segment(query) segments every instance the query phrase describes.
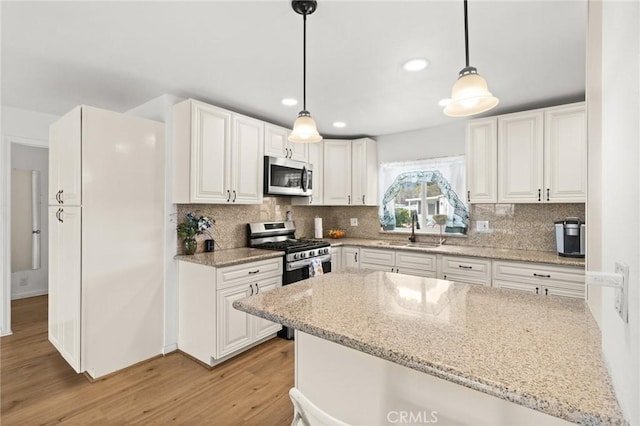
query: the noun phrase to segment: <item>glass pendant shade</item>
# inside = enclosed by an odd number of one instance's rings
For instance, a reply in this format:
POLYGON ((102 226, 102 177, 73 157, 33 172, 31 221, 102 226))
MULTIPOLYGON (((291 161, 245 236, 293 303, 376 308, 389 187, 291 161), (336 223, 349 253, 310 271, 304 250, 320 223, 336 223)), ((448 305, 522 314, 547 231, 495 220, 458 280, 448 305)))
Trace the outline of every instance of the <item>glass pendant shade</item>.
POLYGON ((297 119, 295 120, 293 129, 288 138, 289 141, 296 143, 313 143, 320 142, 322 138, 317 129, 316 124, 308 111, 301 111, 297 119))
POLYGON ((452 89, 451 101, 444 109, 444 115, 455 117, 460 117, 472 115, 487 111, 495 107, 499 102, 498 98, 494 97, 489 91, 485 79, 476 73, 467 73, 459 77, 452 89))

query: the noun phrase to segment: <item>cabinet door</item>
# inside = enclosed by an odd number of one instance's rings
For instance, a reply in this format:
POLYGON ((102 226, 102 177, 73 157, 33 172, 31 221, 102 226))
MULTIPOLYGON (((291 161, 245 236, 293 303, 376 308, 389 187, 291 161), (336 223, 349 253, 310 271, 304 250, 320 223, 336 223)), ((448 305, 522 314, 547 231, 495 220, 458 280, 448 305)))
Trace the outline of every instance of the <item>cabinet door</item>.
MULTIPOLYGON (((308 149, 310 146, 317 145, 317 143, 312 144, 300 143, 294 143, 287 140, 288 144, 287 147, 289 150, 289 158, 294 160, 306 162, 308 157, 308 149)), ((290 131, 287 131, 287 138, 290 133, 290 131)))
POLYGON ((324 193, 323 195, 324 181, 323 183, 324 175, 324 143, 322 140, 321 142, 308 145, 308 159, 307 161, 313 165, 312 178, 312 185, 313 195, 309 199, 309 204, 314 205, 323 205, 324 193))
POLYGON ((331 254, 331 268, 332 272, 340 272, 342 269, 342 247, 332 247, 330 248, 331 254))
POLYGON ((232 177, 230 202, 238 204, 262 204, 263 196, 263 170, 264 122, 243 116, 233 115, 233 136, 232 159, 230 172, 232 177))
POLYGON ((49 210, 49 294, 48 298, 49 310, 48 318, 49 322, 49 340, 76 372, 81 372, 81 331, 80 327, 81 319, 81 207, 74 206, 70 207, 52 206, 49 210))
POLYGON ((217 336, 218 341, 217 350, 217 359, 221 358, 249 344, 253 341, 253 316, 247 313, 235 309, 232 305, 234 301, 250 296, 255 289, 252 284, 247 283, 230 288, 218 291, 217 298, 218 310, 217 327, 218 331, 217 336))
POLYGON ((49 205, 55 205, 60 204, 76 206, 81 205, 81 151, 82 129, 81 123, 82 107, 76 107, 71 111, 50 126, 49 141, 49 205))
POLYGON ((467 125, 466 134, 466 168, 467 202, 472 203, 497 203, 497 119, 493 117, 491 118, 470 121, 467 125))
POLYGON ((539 111, 505 115, 498 118, 498 202, 513 203, 542 202, 543 174, 543 113, 539 111))
POLYGON ((382 268, 377 268, 377 270, 383 270, 390 271, 391 267, 395 267, 395 252, 392 250, 379 249, 361 248, 360 251, 360 257, 359 261, 362 268, 364 264, 378 265, 382 268))
POLYGON ((191 202, 214 203, 226 203, 231 197, 230 167, 231 155, 231 112, 200 103, 192 102, 191 156, 190 195, 191 202))
POLYGON ((342 247, 342 268, 359 268, 359 248, 355 247, 342 247))
MULTIPOLYGON (((269 321, 259 317, 255 317, 255 340, 261 339, 277 332, 283 327, 280 324, 269 321)), ((266 280, 262 280, 257 283, 258 294, 273 290, 282 286, 282 280, 280 276, 266 280)))
POLYGON ((566 107, 553 108, 545 111, 545 135, 544 144, 545 166, 545 177, 544 200, 551 202, 562 202, 573 203, 586 201, 586 178, 587 154, 586 113, 584 104, 579 104, 566 107))
POLYGON ((351 171, 352 175, 351 179, 352 185, 351 196, 352 194, 351 204, 356 205, 377 205, 377 186, 378 182, 377 157, 377 148, 375 143, 372 139, 365 138, 352 141, 352 160, 351 171))
POLYGON ((404 251, 396 251, 395 260, 395 264, 400 273, 405 273, 409 274, 409 272, 403 272, 409 270, 414 271, 416 270, 425 272, 425 274, 410 273, 413 275, 430 276, 435 276, 437 268, 436 255, 432 254, 416 252, 404 251))
POLYGON ((288 130, 282 127, 276 126, 269 124, 265 124, 264 156, 284 157, 289 158, 289 152, 287 151, 288 145, 288 130))
POLYGON ((351 156, 351 141, 345 140, 324 140, 324 166, 325 170, 324 177, 324 205, 348 205, 352 203, 351 186, 352 188, 351 175, 351 169, 352 165, 351 156))

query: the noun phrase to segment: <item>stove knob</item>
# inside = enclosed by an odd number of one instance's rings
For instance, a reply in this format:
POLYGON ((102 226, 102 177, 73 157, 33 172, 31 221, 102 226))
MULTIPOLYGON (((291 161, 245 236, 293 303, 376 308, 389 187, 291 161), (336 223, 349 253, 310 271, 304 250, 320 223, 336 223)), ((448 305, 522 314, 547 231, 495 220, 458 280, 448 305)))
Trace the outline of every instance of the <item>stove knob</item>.
POLYGON ((315 255, 315 253, 313 250, 309 252, 309 256, 311 257, 315 255))
POLYGON ((294 260, 297 260, 299 258, 298 254, 294 254, 293 257, 294 260))
POLYGON ((328 253, 328 249, 324 248, 326 249, 323 249, 321 250, 322 254, 326 254, 328 253))
POLYGON ((300 257, 303 258, 307 257, 306 256, 306 253, 300 253, 300 257))

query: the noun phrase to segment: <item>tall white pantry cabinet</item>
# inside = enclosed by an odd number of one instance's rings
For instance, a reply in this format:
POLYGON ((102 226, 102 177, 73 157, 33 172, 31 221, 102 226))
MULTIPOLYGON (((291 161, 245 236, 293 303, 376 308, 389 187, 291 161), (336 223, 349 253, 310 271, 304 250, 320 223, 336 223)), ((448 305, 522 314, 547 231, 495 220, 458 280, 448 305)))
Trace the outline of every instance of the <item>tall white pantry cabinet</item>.
POLYGON ((49 313, 48 336, 51 342, 76 372, 85 372, 93 378, 103 376, 161 353, 163 344, 163 260, 164 124, 144 119, 80 105, 50 126, 49 227, 49 313))

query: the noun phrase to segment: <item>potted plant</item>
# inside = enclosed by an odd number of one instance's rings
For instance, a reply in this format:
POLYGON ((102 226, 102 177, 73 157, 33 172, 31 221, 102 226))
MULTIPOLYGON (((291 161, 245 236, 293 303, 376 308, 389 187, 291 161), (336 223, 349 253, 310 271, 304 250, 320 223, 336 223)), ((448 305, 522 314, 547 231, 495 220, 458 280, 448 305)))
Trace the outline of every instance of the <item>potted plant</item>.
MULTIPOLYGON (((206 234, 211 237, 209 230, 214 226, 215 220, 205 216, 196 217, 194 213, 185 213, 185 221, 177 225, 177 230, 178 234, 183 240, 185 254, 190 255, 195 253, 197 246, 196 235, 206 234)), ((213 244, 210 244, 211 250, 207 251, 213 251, 213 244)))

